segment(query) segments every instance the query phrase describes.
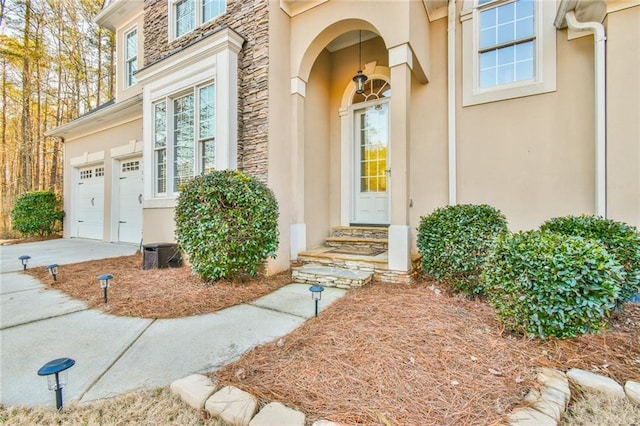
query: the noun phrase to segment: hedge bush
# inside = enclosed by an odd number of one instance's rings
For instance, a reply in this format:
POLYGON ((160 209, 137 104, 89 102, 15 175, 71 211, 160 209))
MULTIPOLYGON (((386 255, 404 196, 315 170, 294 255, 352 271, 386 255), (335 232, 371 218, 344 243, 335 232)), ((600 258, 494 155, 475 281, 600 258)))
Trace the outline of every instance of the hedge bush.
POLYGON ((422 264, 424 272, 440 280, 452 284, 454 289, 467 294, 482 293, 483 289, 480 280, 480 274, 484 263, 498 236, 508 232, 506 218, 499 210, 487 205, 455 205, 437 209, 426 217, 421 217, 421 222, 418 229, 417 246, 420 253, 423 257, 422 264))
POLYGON ((12 228, 18 231, 25 236, 47 236, 53 234, 61 229, 61 221, 64 217, 64 213, 60 206, 60 200, 52 191, 36 191, 22 194, 17 200, 11 212, 12 228))
POLYGON ((614 257, 598 241, 551 232, 529 231, 499 237, 482 276, 484 287, 502 322, 506 328, 529 336, 566 338, 598 331, 605 327, 611 310, 615 305, 619 290, 618 282, 624 278, 625 272, 614 257))
POLYGON ((640 236, 635 228, 627 224, 599 217, 582 215, 578 217, 574 216, 569 216, 550 219, 541 226, 541 230, 595 239, 601 242, 609 253, 613 254, 626 271, 626 278, 620 284, 620 291, 617 305, 621 305, 635 296, 640 286, 640 236))
POLYGON ((214 281, 224 278, 240 278, 245 275, 255 276, 260 268, 268 257, 274 257, 278 246, 278 206, 274 195, 270 189, 254 178, 242 172, 234 170, 223 170, 195 177, 182 187, 175 210, 176 232, 179 245, 187 253, 193 272, 205 281, 214 281))

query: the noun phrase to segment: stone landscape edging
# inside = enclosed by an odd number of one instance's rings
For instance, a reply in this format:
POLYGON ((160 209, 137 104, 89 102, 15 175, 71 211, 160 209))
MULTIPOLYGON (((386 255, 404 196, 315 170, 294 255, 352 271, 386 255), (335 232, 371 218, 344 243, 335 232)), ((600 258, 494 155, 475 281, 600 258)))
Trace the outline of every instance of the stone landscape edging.
MULTIPOLYGON (((233 386, 225 386, 221 388, 207 376, 200 374, 193 374, 173 382, 170 386, 171 391, 196 410, 204 410, 211 415, 237 426, 305 426, 306 417, 303 412, 287 407, 282 402, 271 402, 258 411, 258 401, 254 396, 233 386)), ((597 391, 613 397, 626 398, 634 404, 640 405, 640 383, 628 380, 623 387, 610 378, 580 369, 573 368, 564 373, 558 370, 544 367, 539 369, 536 379, 540 386, 540 390, 531 389, 525 398, 529 405, 515 410, 508 415, 508 426, 557 426, 563 413, 567 410, 571 397, 569 380, 586 390, 597 391)), ((311 426, 340 426, 340 424, 326 420, 318 420, 311 426)))

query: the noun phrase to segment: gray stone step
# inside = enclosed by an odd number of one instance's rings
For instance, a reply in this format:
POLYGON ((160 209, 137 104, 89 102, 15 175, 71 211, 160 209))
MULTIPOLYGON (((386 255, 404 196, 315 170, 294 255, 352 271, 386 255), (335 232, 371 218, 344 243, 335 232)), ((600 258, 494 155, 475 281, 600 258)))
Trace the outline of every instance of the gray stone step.
POLYGON ((345 289, 362 287, 372 281, 374 272, 370 271, 353 270, 330 266, 326 266, 314 264, 306 264, 292 269, 292 277, 293 281, 302 283, 319 284, 323 286, 343 288, 345 289))
POLYGON ((328 237, 326 240, 326 246, 348 250, 364 250, 368 249, 373 250, 387 250, 388 242, 387 238, 371 238, 347 236, 342 236, 338 237, 328 237))
POLYGON ((388 239, 388 228, 384 227, 377 227, 355 226, 338 226, 331 229, 331 237, 350 237, 363 238, 388 239))
POLYGON ((408 272, 390 270, 388 267, 388 255, 387 250, 377 255, 350 254, 340 253, 331 247, 324 246, 314 248, 298 254, 298 262, 305 264, 314 264, 329 267, 343 268, 356 271, 373 272, 375 280, 390 283, 410 283, 420 268, 421 257, 417 255, 412 255, 412 269, 408 272))

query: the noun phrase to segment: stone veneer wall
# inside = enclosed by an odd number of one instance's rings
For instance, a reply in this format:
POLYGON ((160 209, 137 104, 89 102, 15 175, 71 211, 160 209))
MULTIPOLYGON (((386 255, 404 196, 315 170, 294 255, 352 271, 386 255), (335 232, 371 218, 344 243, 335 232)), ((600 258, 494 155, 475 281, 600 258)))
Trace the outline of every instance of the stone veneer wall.
POLYGON ((200 36, 221 27, 226 26, 234 30, 245 39, 245 44, 239 53, 238 88, 239 95, 238 104, 238 168, 266 183, 268 175, 268 67, 269 63, 268 52, 268 0, 227 0, 227 12, 219 17, 196 29, 191 33, 168 44, 168 5, 170 0, 145 0, 144 33, 144 66, 151 64, 190 43, 200 36))

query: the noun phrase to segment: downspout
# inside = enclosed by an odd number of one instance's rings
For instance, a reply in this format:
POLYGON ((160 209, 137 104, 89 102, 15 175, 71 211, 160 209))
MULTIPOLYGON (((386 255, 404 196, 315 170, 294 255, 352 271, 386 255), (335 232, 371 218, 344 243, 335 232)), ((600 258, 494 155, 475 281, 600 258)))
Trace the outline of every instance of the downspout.
POLYGON ((569 29, 577 31, 591 31, 594 35, 595 63, 595 181, 595 213, 597 216, 606 217, 606 89, 605 44, 606 38, 604 26, 599 22, 579 22, 576 18, 574 11, 567 11, 565 16, 566 22, 569 29))
POLYGON ((456 5, 455 0, 449 0, 448 5, 448 62, 447 66, 448 70, 448 102, 448 190, 449 205, 453 205, 457 204, 457 149, 456 126, 456 24, 455 20, 456 16, 456 5))

